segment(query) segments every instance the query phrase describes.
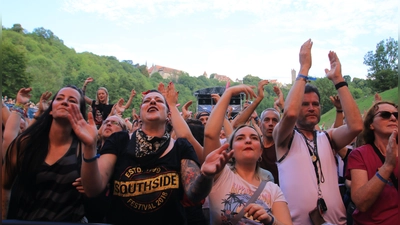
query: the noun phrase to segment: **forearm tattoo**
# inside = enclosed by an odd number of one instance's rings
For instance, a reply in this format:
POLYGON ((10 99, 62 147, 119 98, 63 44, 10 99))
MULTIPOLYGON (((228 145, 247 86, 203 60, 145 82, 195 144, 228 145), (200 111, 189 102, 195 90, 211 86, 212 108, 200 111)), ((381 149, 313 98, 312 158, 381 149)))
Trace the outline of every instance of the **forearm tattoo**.
POLYGON ((184 186, 185 191, 188 197, 194 202, 198 202, 205 198, 209 193, 211 191, 213 179, 202 175, 199 167, 194 161, 186 159, 182 159, 181 162, 181 166, 182 182, 184 186))

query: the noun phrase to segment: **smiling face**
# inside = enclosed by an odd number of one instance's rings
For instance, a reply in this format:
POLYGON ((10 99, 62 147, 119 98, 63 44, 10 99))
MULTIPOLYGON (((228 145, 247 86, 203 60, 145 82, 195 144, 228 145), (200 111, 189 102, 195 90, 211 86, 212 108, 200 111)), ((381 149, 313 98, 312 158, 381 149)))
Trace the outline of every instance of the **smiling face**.
POLYGON ((311 93, 305 93, 303 99, 301 108, 297 121, 297 126, 300 128, 306 129, 313 130, 315 125, 319 123, 320 119, 320 106, 319 99, 318 95, 314 92, 309 92, 311 93))
POLYGON ((234 136, 230 142, 231 146, 234 151, 234 156, 237 163, 254 164, 255 166, 257 161, 261 156, 262 151, 261 146, 261 140, 259 135, 255 129, 251 127, 247 126, 243 126, 238 128, 233 134, 234 136))
POLYGON ((168 116, 168 110, 165 99, 164 98, 159 92, 150 92, 144 96, 140 109, 140 116, 142 120, 143 123, 155 121, 164 122, 167 120, 168 116))
POLYGON ((107 94, 105 90, 100 89, 97 91, 97 95, 100 103, 105 104, 107 103, 107 94))
POLYGON ((69 114, 68 110, 68 106, 71 104, 76 104, 79 109, 80 105, 80 93, 76 90, 72 88, 66 87, 60 90, 57 94, 52 102, 52 109, 50 113, 50 115, 52 115, 54 119, 62 118, 67 119, 68 114, 69 114))

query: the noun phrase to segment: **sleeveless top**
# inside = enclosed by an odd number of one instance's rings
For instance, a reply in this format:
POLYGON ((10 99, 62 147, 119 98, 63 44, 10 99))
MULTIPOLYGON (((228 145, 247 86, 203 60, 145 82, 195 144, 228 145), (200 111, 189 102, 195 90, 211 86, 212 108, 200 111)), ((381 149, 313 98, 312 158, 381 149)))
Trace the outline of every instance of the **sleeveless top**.
POLYGON ((74 139, 67 153, 51 166, 44 162, 44 161, 35 176, 34 181, 30 187, 25 187, 21 181, 22 177, 18 175, 12 187, 11 192, 10 203, 8 215, 8 219, 44 221, 77 222, 83 218, 84 214, 83 197, 72 184, 75 180, 80 177, 81 153, 77 156, 78 139, 74 139))
MULTIPOLYGON (((277 164, 279 172, 279 178, 280 186, 286 198, 292 219, 294 224, 305 225, 312 224, 308 214, 311 211, 317 206, 318 194, 318 185, 314 167, 305 140, 299 132, 294 131, 293 139, 287 154, 279 160, 277 164)), ((319 158, 320 156, 322 170, 325 182, 320 184, 322 195, 327 206, 327 210, 323 215, 325 221, 335 224, 346 224, 346 219, 345 208, 340 195, 338 184, 338 179, 337 168, 333 151, 327 134, 323 132, 317 132, 317 139, 316 137, 319 158)), ((321 168, 317 168, 320 172, 321 168)))

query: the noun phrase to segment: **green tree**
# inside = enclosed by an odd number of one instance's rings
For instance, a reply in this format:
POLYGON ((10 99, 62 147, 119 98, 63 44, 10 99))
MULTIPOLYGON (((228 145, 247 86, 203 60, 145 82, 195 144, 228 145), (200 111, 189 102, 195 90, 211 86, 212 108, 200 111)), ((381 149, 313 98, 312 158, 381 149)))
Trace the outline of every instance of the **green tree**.
POLYGON ((351 81, 351 76, 349 75, 344 75, 343 77, 346 83, 347 81, 348 85, 351 81))
POLYGON ((328 78, 324 77, 325 78, 320 78, 315 81, 316 82, 311 83, 318 88, 320 94, 321 114, 323 114, 325 113, 334 107, 332 103, 331 102, 329 97, 333 95, 336 95, 337 93, 333 84, 328 78))
POLYGON ((1 46, 2 56, 2 63, 3 63, 1 72, 2 76, 2 91, 3 95, 11 96, 15 96, 20 88, 25 87, 30 87, 31 83, 31 78, 27 72, 26 73, 27 61, 24 52, 15 46, 8 42, 3 42, 1 46))
POLYGON ((21 24, 14 24, 12 28, 10 29, 18 33, 24 33, 24 29, 22 28, 21 24))
POLYGON ((381 92, 385 90, 390 89, 397 86, 397 76, 396 76, 398 65, 398 42, 392 38, 390 38, 385 41, 383 40, 377 44, 375 52, 369 51, 364 57, 364 64, 369 66, 367 78, 371 79, 371 83, 373 91, 381 92))
POLYGON ((138 68, 141 73, 146 77, 149 77, 149 72, 148 74, 147 66, 145 65, 140 65, 138 68))

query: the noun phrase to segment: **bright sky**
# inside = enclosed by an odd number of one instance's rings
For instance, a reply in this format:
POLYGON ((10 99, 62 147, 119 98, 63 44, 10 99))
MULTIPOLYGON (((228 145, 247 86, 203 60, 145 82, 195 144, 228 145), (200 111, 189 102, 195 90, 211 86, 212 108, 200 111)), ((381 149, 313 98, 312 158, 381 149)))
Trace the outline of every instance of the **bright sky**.
POLYGON ((363 63, 364 55, 369 51, 374 51, 377 43, 390 37, 398 39, 398 0, 337 0, 333 1, 315 0, 33 0, 1 1, 2 21, 3 26, 9 28, 15 23, 20 23, 28 32, 32 32, 34 28, 43 27, 52 31, 69 47, 79 52, 87 51, 99 55, 115 56, 120 60, 131 60, 135 63, 151 65, 155 64, 185 71, 196 77, 206 71, 208 75, 215 73, 229 76, 232 80, 241 79, 248 74, 265 79, 276 79, 283 83, 291 83, 291 69, 299 70, 298 54, 301 45, 310 37, 314 42, 312 51, 313 65, 310 72, 310 76, 323 77, 325 68, 329 67, 328 55, 329 50, 336 51, 342 64, 342 74, 365 79, 367 68, 363 63))

